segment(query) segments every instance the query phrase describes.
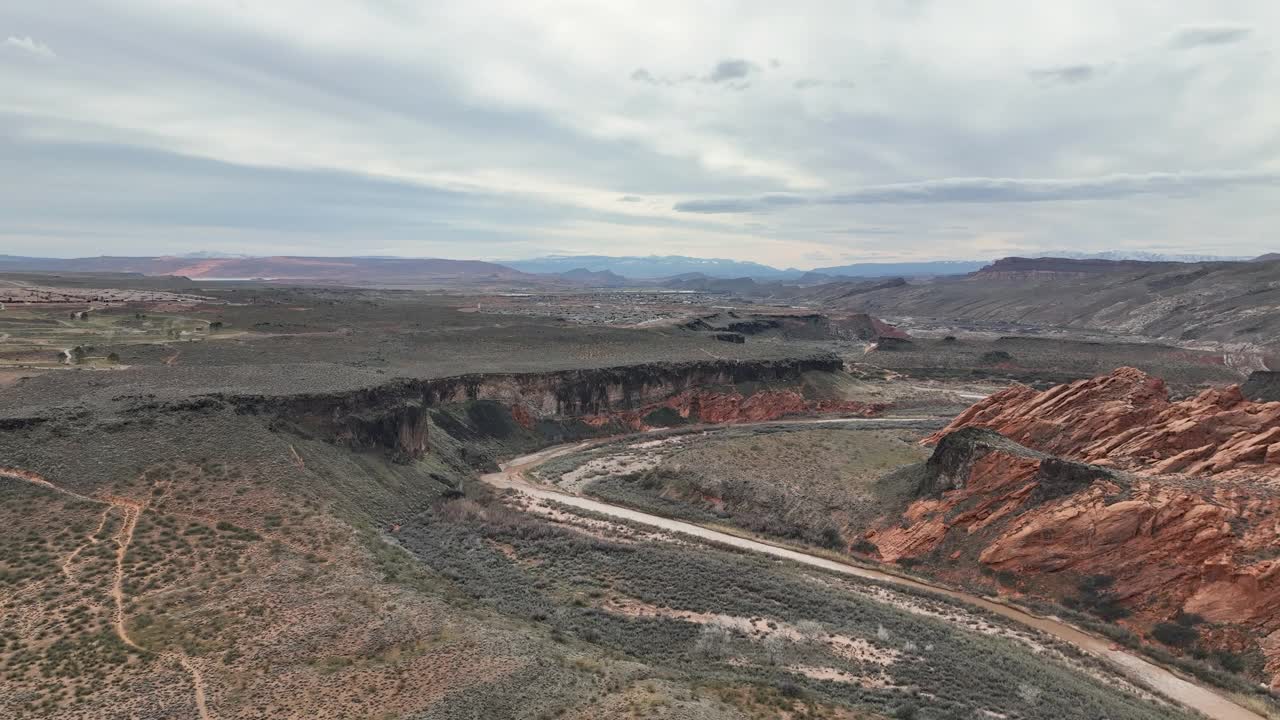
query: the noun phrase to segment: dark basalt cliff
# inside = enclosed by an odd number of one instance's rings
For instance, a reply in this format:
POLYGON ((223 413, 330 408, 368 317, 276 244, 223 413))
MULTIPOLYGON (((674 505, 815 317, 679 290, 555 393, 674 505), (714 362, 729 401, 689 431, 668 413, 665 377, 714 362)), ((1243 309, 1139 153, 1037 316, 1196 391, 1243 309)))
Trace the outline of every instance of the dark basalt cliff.
POLYGON ((522 374, 479 374, 433 379, 396 380, 380 386, 347 393, 281 397, 230 395, 203 398, 233 407, 238 412, 248 414, 271 414, 321 437, 328 437, 357 449, 384 448, 405 459, 421 458, 429 449, 427 431, 430 408, 482 400, 495 401, 512 409, 513 416, 532 420, 548 418, 575 418, 629 412, 696 389, 730 386, 741 383, 785 384, 798 381, 803 373, 814 371, 838 372, 843 364, 834 354, 789 359, 753 361, 714 360, 678 363, 653 363, 594 369, 522 374))

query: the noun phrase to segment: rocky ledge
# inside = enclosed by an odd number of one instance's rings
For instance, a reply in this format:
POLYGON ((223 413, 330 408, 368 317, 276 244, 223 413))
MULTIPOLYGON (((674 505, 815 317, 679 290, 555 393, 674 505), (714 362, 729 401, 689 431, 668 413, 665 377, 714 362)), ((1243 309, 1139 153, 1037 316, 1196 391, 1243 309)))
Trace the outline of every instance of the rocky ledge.
POLYGON ((1002 576, 1005 590, 1039 596, 1101 614, 1143 636, 1183 617, 1204 621, 1195 650, 1258 659, 1250 672, 1280 690, 1280 486, 1280 403, 1250 402, 1237 387, 1207 391, 1182 401, 1171 401, 1163 382, 1129 367, 1107 375, 1038 392, 1028 387, 1012 387, 977 404, 928 441, 937 443, 932 459, 918 472, 915 492, 900 512, 883 516, 864 536, 885 561, 908 559, 929 563, 936 574, 959 582, 1002 576))
POLYGON ((976 404, 928 440, 933 443, 953 431, 967 427, 989 428, 1029 448, 1096 465, 1112 466, 1144 474, 1182 473, 1192 475, 1263 477, 1280 481, 1280 402, 1255 402, 1247 399, 1239 386, 1208 390, 1185 400, 1171 401, 1164 381, 1127 366, 1103 376, 1063 385, 1041 392, 1025 386, 1012 387, 976 404))

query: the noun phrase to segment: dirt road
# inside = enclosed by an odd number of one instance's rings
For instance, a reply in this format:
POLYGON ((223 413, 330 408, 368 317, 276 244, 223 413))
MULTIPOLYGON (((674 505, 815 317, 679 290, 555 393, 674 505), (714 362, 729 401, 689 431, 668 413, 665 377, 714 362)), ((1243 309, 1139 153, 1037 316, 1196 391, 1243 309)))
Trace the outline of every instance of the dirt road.
MULTIPOLYGON (((659 528, 777 557, 839 573, 936 593, 983 609, 1053 636, 1107 661, 1128 677, 1176 702, 1216 720, 1265 720, 1262 716, 1237 704, 1214 690, 1189 681, 1129 651, 1115 647, 1109 640, 1093 635, 1061 621, 1035 615, 1020 609, 978 596, 937 586, 872 569, 847 564, 783 547, 714 530, 694 524, 662 517, 564 492, 527 481, 525 472, 549 460, 587 448, 599 443, 584 442, 553 447, 516 458, 502 465, 500 471, 482 476, 482 481, 497 488, 510 488, 531 496, 659 528)), ((884 419, 859 419, 842 419, 843 423, 883 423, 884 419)), ((787 421, 792 424, 817 421, 787 421)), ((918 421, 904 418, 898 421, 918 421)))

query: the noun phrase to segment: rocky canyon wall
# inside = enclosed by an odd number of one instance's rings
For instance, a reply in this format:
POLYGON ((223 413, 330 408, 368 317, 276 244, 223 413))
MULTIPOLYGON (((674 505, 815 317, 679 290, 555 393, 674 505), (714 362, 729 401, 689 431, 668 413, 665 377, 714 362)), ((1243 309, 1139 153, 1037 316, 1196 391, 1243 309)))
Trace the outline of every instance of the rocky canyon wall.
POLYGON ((481 374, 432 379, 404 379, 351 393, 280 397, 238 396, 221 398, 243 413, 273 414, 356 448, 384 448, 404 459, 420 458, 429 450, 428 421, 430 409, 477 401, 493 401, 509 409, 514 420, 530 428, 538 419, 573 418, 597 427, 613 424, 641 430, 652 412, 665 407, 682 419, 712 422, 763 420, 812 411, 874 412, 881 407, 805 397, 797 387, 807 372, 842 372, 842 362, 833 355, 821 354, 807 357, 754 361, 709 360, 696 362, 642 364, 603 368, 527 374, 481 374), (755 386, 755 391, 743 392, 743 385, 755 386))

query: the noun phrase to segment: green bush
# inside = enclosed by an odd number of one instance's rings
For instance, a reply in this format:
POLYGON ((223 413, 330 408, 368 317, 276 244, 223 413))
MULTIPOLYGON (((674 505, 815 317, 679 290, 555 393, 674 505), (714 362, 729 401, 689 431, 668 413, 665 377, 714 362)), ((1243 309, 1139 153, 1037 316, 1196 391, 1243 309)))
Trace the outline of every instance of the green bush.
POLYGON ((1162 622, 1155 626, 1151 635, 1161 642, 1169 646, 1179 648, 1188 648, 1197 642, 1199 638, 1199 632, 1188 626, 1175 622, 1162 622))

